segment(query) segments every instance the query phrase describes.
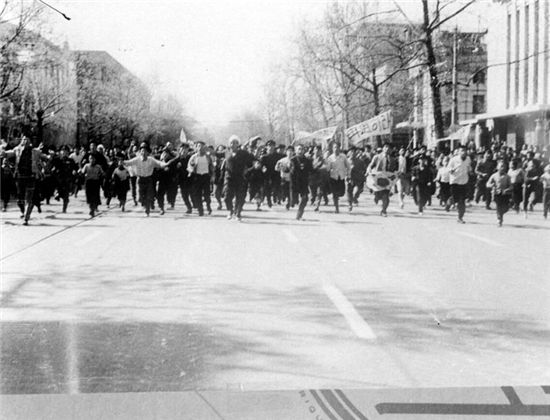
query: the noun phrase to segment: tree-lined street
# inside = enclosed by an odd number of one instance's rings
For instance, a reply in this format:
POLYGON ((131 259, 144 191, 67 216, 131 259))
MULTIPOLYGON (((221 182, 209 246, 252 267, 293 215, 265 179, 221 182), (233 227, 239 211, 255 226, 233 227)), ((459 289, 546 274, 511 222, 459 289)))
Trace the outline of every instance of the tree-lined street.
POLYGON ((433 207, 422 217, 392 205, 389 218, 380 218, 370 195, 350 214, 334 214, 325 206, 319 214, 306 210, 305 221, 298 222, 284 209, 256 212, 248 205, 242 223, 226 220, 222 211, 207 217, 185 216, 181 207, 146 219, 138 206, 123 214, 117 209, 110 209, 89 220, 84 203, 75 201, 66 215, 54 204, 32 219, 32 227, 22 227, 15 209, 2 215, 1 393, 59 393, 186 390, 191 389, 292 389, 327 386, 344 388, 536 385, 549 382, 550 333, 548 244, 550 227, 538 211, 525 220, 522 215, 508 214, 504 228, 497 229, 494 214, 476 206, 468 209, 465 225, 456 224, 455 215, 433 207))

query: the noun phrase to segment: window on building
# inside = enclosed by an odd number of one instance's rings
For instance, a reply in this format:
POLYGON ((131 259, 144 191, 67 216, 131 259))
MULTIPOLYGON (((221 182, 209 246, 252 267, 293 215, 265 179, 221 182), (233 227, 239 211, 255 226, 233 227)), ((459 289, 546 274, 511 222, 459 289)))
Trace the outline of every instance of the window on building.
POLYGON ((486 74, 485 70, 478 70, 474 75, 473 79, 473 83, 476 84, 485 84, 486 82, 486 74))
POLYGON ((480 114, 485 112, 486 111, 485 104, 485 95, 473 95, 473 97, 472 110, 473 114, 480 114))

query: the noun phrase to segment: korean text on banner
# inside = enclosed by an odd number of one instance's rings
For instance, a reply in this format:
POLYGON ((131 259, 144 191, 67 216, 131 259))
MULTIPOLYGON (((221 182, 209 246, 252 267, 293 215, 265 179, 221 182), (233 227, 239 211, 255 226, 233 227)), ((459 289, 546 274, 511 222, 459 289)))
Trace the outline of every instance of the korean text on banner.
POLYGON ((352 144, 356 144, 363 140, 373 136, 386 134, 390 134, 393 123, 392 112, 389 110, 361 123, 353 126, 346 130, 346 134, 352 143, 352 144))

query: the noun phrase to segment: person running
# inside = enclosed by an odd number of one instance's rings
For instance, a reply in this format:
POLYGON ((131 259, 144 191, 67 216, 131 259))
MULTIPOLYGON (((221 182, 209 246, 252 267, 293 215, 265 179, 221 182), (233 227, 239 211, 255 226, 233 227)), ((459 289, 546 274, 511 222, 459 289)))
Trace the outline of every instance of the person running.
POLYGON ((0 192, 2 203, 2 210, 3 212, 7 211, 7 208, 12 195, 16 191, 15 187, 15 183, 13 175, 13 170, 7 158, 2 158, 1 161, 0 192))
POLYGON ((496 209, 498 224, 500 228, 503 223, 503 216, 509 209, 512 190, 513 189, 510 177, 507 173, 507 168, 505 162, 501 160, 497 163, 497 171, 489 177, 486 186, 492 193, 493 199, 496 205, 496 209))
POLYGON ((269 208, 271 208, 274 202, 279 201, 279 194, 281 183, 281 178, 279 173, 276 169, 276 164, 282 157, 277 152, 275 148, 275 141, 269 140, 266 145, 267 147, 267 153, 261 157, 261 164, 265 171, 264 194, 269 208))
POLYGON ((509 169, 508 174, 510 177, 512 185, 512 205, 514 210, 518 213, 520 212, 520 205, 522 201, 523 197, 524 171, 522 167, 518 158, 514 158, 512 162, 511 168, 509 169))
POLYGON ((290 162, 294 154, 294 147, 291 145, 286 148, 286 156, 277 161, 274 169, 280 173, 280 196, 282 201, 287 201, 285 206, 288 211, 293 204, 292 201, 292 197, 290 193, 290 162))
POLYGON ((449 156, 445 156, 442 161, 442 163, 438 170, 435 181, 439 184, 439 193, 440 205, 444 207, 447 212, 449 212, 451 204, 450 177, 449 169, 448 164, 450 160, 449 156))
POLYGON ((64 146, 60 149, 59 156, 54 157, 52 161, 52 172, 55 179, 55 183, 57 187, 57 194, 55 197, 56 200, 62 199, 62 212, 66 213, 69 201, 69 197, 70 193, 73 189, 72 185, 78 170, 77 164, 69 157, 68 150, 68 146, 64 146))
POLYGON ((245 174, 248 168, 252 167, 253 156, 245 150, 240 149, 240 140, 238 136, 232 135, 229 140, 229 152, 225 162, 224 184, 225 196, 225 202, 228 213, 227 217, 230 221, 234 215, 238 221, 242 220, 241 214, 246 198, 246 183, 245 174))
POLYGON ((412 168, 411 181, 414 185, 417 196, 418 214, 423 216, 423 211, 426 204, 431 193, 431 188, 433 181, 432 176, 432 172, 428 166, 428 160, 427 156, 423 156, 418 161, 417 165, 412 168))
POLYGON ((326 161, 323 155, 323 151, 321 146, 317 145, 314 149, 312 160, 312 170, 309 177, 310 181, 310 186, 312 197, 312 204, 315 205, 314 211, 319 211, 321 199, 326 196, 325 187, 329 178, 327 168, 326 161))
POLYGON ((89 156, 89 162, 85 164, 81 170, 84 176, 85 182, 85 188, 86 200, 89 206, 90 210, 89 214, 92 218, 95 217, 99 205, 101 205, 100 193, 101 183, 105 173, 102 168, 97 162, 95 153, 89 156))
POLYGON ((113 189, 115 194, 119 201, 119 206, 122 212, 126 211, 125 210, 125 206, 127 198, 127 194, 130 189, 130 178, 131 176, 128 170, 124 165, 124 155, 120 153, 117 157, 118 164, 116 168, 113 172, 112 178, 113 182, 113 189))
POLYGON ((491 210, 490 204, 491 202, 491 190, 486 187, 488 179, 495 171, 495 166, 494 162, 492 158, 491 152, 487 151, 483 155, 482 159, 478 161, 475 169, 476 179, 476 187, 475 200, 476 204, 480 202, 480 198, 485 202, 485 206, 487 210, 491 210))
POLYGON ((298 209, 296 217, 297 220, 302 220, 303 214, 308 201, 309 176, 312 171, 312 163, 304 154, 304 145, 298 145, 296 149, 296 155, 291 160, 290 174, 291 184, 292 201, 298 204, 298 209))
POLYGON ((179 153, 180 155, 176 166, 177 172, 178 185, 180 189, 180 193, 186 207, 186 214, 191 214, 193 207, 191 199, 192 195, 192 179, 189 172, 187 170, 190 157, 190 147, 188 143, 183 143, 180 147, 179 153))
MULTIPOLYGON (((394 172, 397 168, 396 163, 389 154, 390 145, 386 143, 378 155, 374 156, 368 168, 368 173, 375 175, 378 173, 394 172)), ((387 217, 387 210, 390 200, 389 201, 390 193, 391 183, 388 179, 388 187, 377 190, 374 194, 375 203, 382 202, 382 208, 380 212, 380 216, 387 217)))
POLYGON ((37 183, 43 175, 42 170, 42 160, 49 158, 41 152, 39 148, 33 148, 28 137, 22 136, 20 143, 12 150, 2 151, 2 157, 15 157, 15 176, 17 191, 17 203, 21 212, 21 216, 24 220, 23 224, 27 226, 31 215, 33 208, 36 203, 35 192, 35 188, 37 183))
POLYGON ((471 163, 465 146, 461 146, 458 154, 449 161, 449 180, 453 199, 457 207, 458 215, 457 223, 465 224, 464 218, 468 189, 467 191, 470 175, 472 174, 471 163))
POLYGON ((361 157, 363 152, 358 147, 351 150, 351 158, 349 159, 351 167, 349 179, 347 184, 347 188, 349 211, 352 211, 353 205, 358 205, 358 200, 364 188, 367 166, 365 162, 361 157))
POLYGON ((396 184, 399 201, 399 205, 402 210, 404 207, 404 199, 405 195, 409 195, 410 191, 410 178, 409 161, 406 150, 402 147, 399 151, 398 160, 397 179, 396 184))
POLYGON ((542 201, 543 207, 543 215, 546 220, 550 209, 550 164, 547 164, 544 168, 544 172, 541 176, 541 181, 543 189, 542 201))
POLYGON ((265 182, 265 173, 259 160, 255 159, 252 168, 249 169, 246 174, 247 183, 248 183, 250 201, 255 201, 257 206, 256 210, 261 212, 261 204, 263 200, 263 189, 265 182))
POLYGON ((151 208, 155 197, 155 192, 153 174, 154 169, 162 169, 174 163, 178 158, 178 156, 167 162, 162 162, 154 158, 150 157, 151 150, 148 144, 144 142, 140 146, 139 155, 131 159, 123 161, 124 166, 134 168, 136 176, 138 177, 137 181, 139 192, 139 199, 142 205, 145 209, 146 217, 150 215, 151 208))
POLYGON ((218 204, 217 210, 222 210, 222 202, 224 179, 224 175, 225 153, 225 146, 219 145, 216 149, 215 158, 213 162, 214 166, 214 196, 218 204))
MULTIPOLYGON (((174 209, 177 192, 177 169, 175 165, 164 168, 158 172, 158 178, 157 201, 160 210, 160 214, 163 215, 165 211, 165 197, 171 209, 174 209)), ((169 141, 165 146, 160 156, 160 161, 167 162, 177 157, 177 155, 173 150, 172 144, 169 141)))
POLYGON ((329 175, 330 188, 333 198, 333 202, 335 209, 335 213, 339 213, 339 198, 345 195, 346 180, 350 177, 351 166, 346 156, 341 153, 340 146, 336 141, 332 145, 332 154, 327 159, 327 168, 329 175))
POLYGON ((205 142, 199 141, 195 143, 195 148, 196 152, 189 158, 187 169, 192 179, 193 191, 192 195, 194 205, 197 209, 200 217, 204 216, 203 200, 206 204, 208 215, 212 214, 210 194, 211 195, 210 187, 211 179, 214 174, 214 166, 211 158, 206 152, 205 142))

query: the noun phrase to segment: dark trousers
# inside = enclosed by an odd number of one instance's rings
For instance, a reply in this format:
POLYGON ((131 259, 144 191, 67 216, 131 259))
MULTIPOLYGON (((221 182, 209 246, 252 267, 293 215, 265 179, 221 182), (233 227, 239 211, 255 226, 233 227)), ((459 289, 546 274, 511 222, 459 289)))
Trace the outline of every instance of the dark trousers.
MULTIPOLYGON (((163 179, 161 178, 158 183, 157 194, 157 202, 161 210, 164 210, 164 202, 165 194, 169 204, 172 205, 175 203, 175 196, 172 191, 174 187, 173 188, 174 181, 170 179, 163 179), (174 197, 171 197, 171 192, 174 196, 174 197)), ((176 190, 177 192, 177 185, 176 190)))
POLYGON ((416 187, 417 203, 419 212, 423 212, 423 210, 430 196, 430 187, 426 185, 417 184, 416 187))
POLYGON ((389 205, 389 201, 390 191, 388 190, 383 190, 379 191, 375 191, 374 196, 376 197, 374 197, 376 201, 381 201, 382 205, 381 214, 385 214, 387 213, 387 209, 389 205))
POLYGON ((543 196, 542 200, 543 206, 543 214, 546 219, 550 210, 550 190, 549 188, 545 188, 543 192, 543 196))
POLYGON ((200 174, 193 174, 193 201, 196 208, 198 209, 199 215, 204 215, 203 200, 206 204, 207 210, 211 213, 210 182, 210 175, 208 174, 198 175, 200 174))
POLYGON ((465 213, 465 202, 468 191, 468 185, 451 184, 451 193, 454 201, 457 207, 459 220, 462 220, 465 213))
POLYGON ((339 197, 343 197, 345 194, 345 181, 342 179, 336 179, 330 178, 329 183, 330 181, 330 188, 332 193, 334 206, 335 206, 335 211, 339 213, 339 197))
POLYGON ((223 187, 223 183, 216 183, 214 186, 214 194, 215 198, 218 203, 218 206, 220 210, 222 206, 223 187))
POLYGON ((146 214, 149 214, 155 197, 155 188, 153 179, 152 175, 148 177, 140 177, 137 179, 137 183, 139 194, 139 200, 142 205, 145 209, 146 214))
POLYGON ((487 179, 485 178, 481 178, 477 180, 476 187, 476 189, 475 200, 478 204, 481 199, 485 202, 487 209, 490 205, 491 201, 491 191, 486 187, 487 179))
POLYGON ((357 201, 364 188, 364 181, 360 180, 350 180, 348 183, 347 188, 348 202, 350 206, 355 202, 357 201))
POLYGON ((135 176, 131 177, 130 178, 130 186, 132 197, 135 203, 136 201, 137 203, 136 197, 137 199, 137 177, 135 176))
POLYGON ((295 191, 293 191, 293 203, 297 203, 298 205, 298 209, 296 218, 301 219, 304 213, 308 200, 308 192, 306 188, 305 190, 295 191))
POLYGON ((238 217, 242 216, 241 215, 242 209, 244 205, 246 197, 246 184, 243 179, 243 181, 236 181, 230 182, 225 184, 224 188, 225 192, 225 203, 227 208, 231 215, 234 214, 238 217), (235 200, 235 203, 232 201, 235 200))
POLYGON ((510 200, 511 196, 504 194, 499 194, 494 196, 494 200, 496 205, 496 209, 497 217, 498 221, 501 222, 503 221, 503 215, 509 210, 510 200))
POLYGON ((187 211, 189 214, 192 210, 193 206, 191 202, 192 185, 190 184, 189 180, 184 181, 186 182, 179 181, 179 185, 181 196, 187 209, 187 211))
POLYGON ((290 183, 289 181, 281 180, 280 187, 280 200, 283 201, 287 200, 286 208, 289 209, 292 204, 292 197, 290 191, 290 183))
POLYGON ((512 204, 515 211, 519 212, 521 203, 523 198, 523 184, 521 183, 516 183, 512 185, 512 204))
POLYGON ((36 182, 34 177, 19 177, 16 179, 17 195, 17 203, 26 221, 28 221, 32 212, 33 206, 33 202, 35 187, 36 182))
POLYGON ((97 179, 87 179, 85 182, 85 187, 86 199, 89 206, 91 210, 97 210, 97 207, 101 204, 100 193, 101 181, 97 179))

